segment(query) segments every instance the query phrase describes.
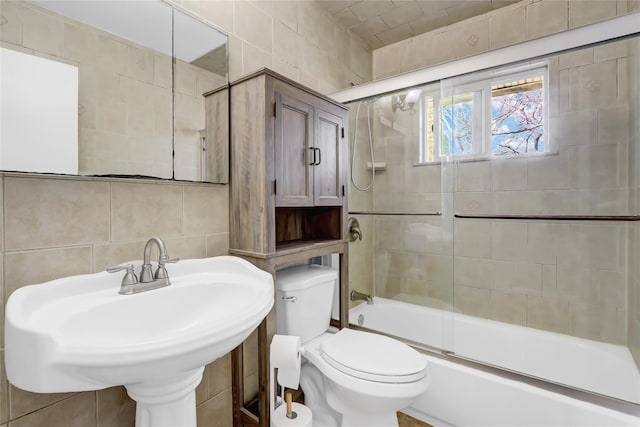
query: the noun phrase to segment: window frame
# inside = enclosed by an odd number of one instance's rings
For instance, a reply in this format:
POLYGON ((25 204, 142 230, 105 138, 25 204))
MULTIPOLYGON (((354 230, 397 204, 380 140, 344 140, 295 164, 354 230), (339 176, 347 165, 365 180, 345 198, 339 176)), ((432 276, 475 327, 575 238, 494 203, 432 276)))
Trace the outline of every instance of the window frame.
POLYGON ((523 64, 462 77, 444 80, 436 84, 430 84, 424 87, 419 102, 419 124, 420 128, 414 165, 421 165, 440 164, 442 160, 469 161, 500 159, 524 158, 557 154, 553 149, 554 145, 550 136, 549 113, 549 61, 539 61, 534 63, 523 64), (492 86, 533 77, 542 77, 543 85, 543 123, 544 145, 543 151, 497 155, 492 152, 493 136, 491 132, 492 110, 492 86), (474 136, 472 142, 473 152, 466 154, 442 154, 441 114, 444 104, 443 99, 459 96, 465 94, 472 94, 473 101, 472 108, 472 132, 474 136), (428 101, 433 99, 433 112, 438 114, 433 119, 433 153, 429 153, 427 124, 428 120, 426 114, 428 101), (455 84, 454 79, 460 79, 460 84, 455 84))

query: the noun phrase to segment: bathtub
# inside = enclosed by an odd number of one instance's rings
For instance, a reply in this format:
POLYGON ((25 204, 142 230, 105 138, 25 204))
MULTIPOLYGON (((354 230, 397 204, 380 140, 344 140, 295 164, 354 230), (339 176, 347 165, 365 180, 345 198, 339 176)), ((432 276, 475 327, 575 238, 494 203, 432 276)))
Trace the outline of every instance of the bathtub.
MULTIPOLYGON (((640 379, 637 369, 626 348, 449 312, 376 297, 373 305, 362 304, 350 310, 350 323, 392 335, 427 346, 444 349, 462 357, 501 367, 577 388, 612 395, 624 400, 637 402, 640 397, 640 379), (567 359, 571 363, 556 363, 567 359)), ((624 426, 640 426, 640 406, 622 403, 613 405, 625 408, 622 412, 569 396, 578 393, 558 386, 538 387, 535 380, 521 381, 521 377, 511 374, 502 375, 426 353, 424 357, 428 359, 429 390, 404 412, 435 426, 624 426)))

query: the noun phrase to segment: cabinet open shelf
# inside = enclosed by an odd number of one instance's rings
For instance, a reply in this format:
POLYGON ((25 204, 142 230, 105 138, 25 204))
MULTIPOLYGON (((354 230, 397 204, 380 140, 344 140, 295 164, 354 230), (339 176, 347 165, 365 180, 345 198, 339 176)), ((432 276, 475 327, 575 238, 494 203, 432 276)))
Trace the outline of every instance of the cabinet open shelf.
MULTIPOLYGON (((276 254, 279 255, 290 255, 289 254, 322 249, 334 245, 341 245, 346 241, 341 239, 327 240, 329 239, 321 240, 317 239, 313 240, 303 239, 295 240, 283 242, 278 245, 276 249, 276 254)), ((304 258, 309 258, 306 254, 304 258)))
POLYGON ((341 239, 342 217, 342 207, 277 207, 275 210, 276 250, 280 250, 292 244, 296 246, 300 246, 306 242, 310 244, 317 241, 328 241, 341 239))

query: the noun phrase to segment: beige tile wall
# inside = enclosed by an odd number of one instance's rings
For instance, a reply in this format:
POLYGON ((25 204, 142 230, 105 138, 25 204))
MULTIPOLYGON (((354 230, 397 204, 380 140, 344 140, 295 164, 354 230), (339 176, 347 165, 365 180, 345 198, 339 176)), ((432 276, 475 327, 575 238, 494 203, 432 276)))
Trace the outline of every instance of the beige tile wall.
MULTIPOLYGON (((491 318, 602 341, 623 344, 627 343, 626 320, 626 251, 628 228, 627 223, 467 221, 460 220, 455 223, 454 278, 456 309, 461 312, 491 318), (466 263, 473 259, 492 264, 493 283, 488 286, 467 281, 466 263), (512 315, 503 316, 507 309, 512 315)), ((555 155, 513 161, 509 159, 486 162, 460 163, 456 165, 453 211, 462 213, 505 214, 625 215, 629 213, 629 104, 627 92, 618 90, 620 82, 627 81, 630 42, 623 41, 561 55, 549 60, 549 85, 552 94, 549 104, 550 136, 548 140, 555 155)))
POLYGON ((230 36, 230 75, 231 81, 265 66, 322 93, 329 93, 371 80, 372 74, 372 58, 370 49, 356 36, 336 23, 327 10, 312 1, 247 1, 241 0, 212 1, 171 0, 209 22, 230 36))
MULTIPOLYGON (((454 306, 458 312, 618 344, 626 344, 638 340, 632 337, 632 313, 638 313, 636 302, 627 299, 627 262, 628 224, 621 223, 494 221, 480 220, 432 221, 413 218, 377 217, 374 232, 375 294, 442 308, 454 306)), ((548 104, 555 155, 536 158, 460 163, 447 166, 441 177, 440 165, 414 167, 416 134, 409 115, 396 112, 390 127, 379 115, 389 119, 389 112, 376 112, 373 119, 376 161, 386 161, 387 169, 376 174, 376 188, 368 204, 378 210, 433 210, 485 214, 566 214, 625 215, 632 212, 629 161, 632 136, 628 118, 635 107, 628 100, 630 74, 628 42, 619 42, 558 56, 549 60, 551 96, 548 104)), ((590 2, 541 0, 523 2, 374 51, 374 78, 381 78, 565 30, 636 10, 639 2, 590 2), (423 60, 405 61, 407 54, 423 60)), ((357 194, 358 200, 367 200, 365 195, 357 194)), ((364 135, 357 140, 365 147, 364 135)), ((366 129, 361 115, 361 129, 366 129)))
MULTIPOLYGON (((146 240, 154 234, 164 238, 171 256, 190 258, 221 255, 228 253, 228 186, 142 181, 129 181, 8 175, 1 177, 2 258, 0 294, 4 295, 0 315, 4 310, 4 302, 16 288, 65 276, 101 271, 108 265, 141 258, 146 240)), ((113 427, 133 426, 135 406, 122 387, 87 393, 63 394, 40 394, 23 391, 6 382, 4 363, 0 359, 0 423, 9 422, 11 426, 88 426, 113 427)), ((197 391, 199 425, 232 425, 230 359, 226 356, 206 367, 204 378, 197 391)), ((4 357, 4 344, 2 340, 0 358, 4 357)))
POLYGON ((373 55, 373 78, 378 79, 476 54, 493 49, 560 32, 638 10, 638 0, 621 1, 599 0, 524 0, 518 3, 500 8, 474 18, 469 19, 374 50, 373 55))

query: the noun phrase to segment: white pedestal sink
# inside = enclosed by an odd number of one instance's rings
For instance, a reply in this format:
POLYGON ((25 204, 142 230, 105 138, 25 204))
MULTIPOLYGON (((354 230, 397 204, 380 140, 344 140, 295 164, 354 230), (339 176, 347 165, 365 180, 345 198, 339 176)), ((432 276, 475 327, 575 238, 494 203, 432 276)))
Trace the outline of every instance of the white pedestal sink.
POLYGON ((11 295, 6 306, 5 339, 5 361, 8 379, 13 385, 28 391, 45 393, 91 391, 122 384, 137 403, 136 427, 196 427, 195 389, 201 380, 204 366, 227 353, 243 341, 257 326, 268 313, 273 305, 273 283, 271 275, 240 258, 226 257, 186 260, 167 266, 171 282, 171 286, 131 295, 119 295, 121 276, 105 273, 69 277, 42 284, 20 288, 11 295))

